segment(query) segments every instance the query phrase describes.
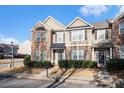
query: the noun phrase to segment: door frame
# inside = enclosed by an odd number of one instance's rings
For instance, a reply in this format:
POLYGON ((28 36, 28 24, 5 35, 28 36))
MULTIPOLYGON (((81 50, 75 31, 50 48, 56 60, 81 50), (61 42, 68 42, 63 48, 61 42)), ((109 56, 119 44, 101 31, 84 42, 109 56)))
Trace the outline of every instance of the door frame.
POLYGON ((94 58, 96 62, 97 60, 97 64, 106 65, 106 63, 108 59, 109 57, 110 59, 110 49, 106 48, 100 49, 102 48, 97 48, 95 49, 94 50, 94 58), (101 56, 105 57, 103 58, 104 62, 102 63, 98 60, 100 60, 100 54, 99 56, 100 52, 101 52, 101 56))

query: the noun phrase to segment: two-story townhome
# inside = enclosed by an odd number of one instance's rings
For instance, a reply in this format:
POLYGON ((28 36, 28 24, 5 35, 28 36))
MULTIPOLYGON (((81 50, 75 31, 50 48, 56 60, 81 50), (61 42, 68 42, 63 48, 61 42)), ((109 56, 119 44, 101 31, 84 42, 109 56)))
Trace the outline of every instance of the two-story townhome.
POLYGON ((66 26, 65 26, 52 17, 50 16, 42 22, 38 22, 32 29, 32 60, 39 60, 37 61, 44 60, 49 60, 54 63, 58 63, 58 60, 64 59, 73 60, 91 60, 96 61, 99 63, 105 64, 106 60, 110 58, 112 58, 113 45, 111 43, 111 30, 109 22, 103 22, 93 23, 91 24, 82 19, 78 17, 76 18, 66 26))
POLYGON ((114 55, 112 55, 116 58, 120 58, 124 59, 124 12, 120 14, 113 19, 111 23, 112 25, 112 35, 113 35, 112 39, 114 46, 114 55))
POLYGON ((105 65, 107 61, 108 60, 112 58, 113 58, 113 47, 111 29, 112 27, 110 23, 109 24, 109 20, 108 20, 101 22, 96 22, 91 24, 94 26, 94 27, 92 35, 93 36, 92 45, 92 55, 93 59, 91 60, 97 61, 97 63, 101 64, 101 63, 105 65))
MULTIPOLYGON (((59 37, 57 36, 61 35, 57 33, 59 32, 63 32, 62 30, 66 27, 52 17, 50 16, 42 22, 40 20, 32 29, 32 39, 31 56, 32 60, 38 60, 36 61, 44 60, 48 60, 53 61, 51 60, 55 59, 55 55, 54 57, 55 52, 54 48, 50 48, 57 42, 59 42, 58 39, 59 41, 59 37)), ((60 44, 59 46, 61 46, 60 44)))

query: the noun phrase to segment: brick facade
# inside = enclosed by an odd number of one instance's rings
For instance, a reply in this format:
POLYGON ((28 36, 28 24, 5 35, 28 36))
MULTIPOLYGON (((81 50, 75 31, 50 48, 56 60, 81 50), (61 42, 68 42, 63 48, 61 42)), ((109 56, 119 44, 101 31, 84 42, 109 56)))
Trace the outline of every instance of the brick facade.
MULTIPOLYGON (((35 55, 34 55, 36 51, 35 52, 36 48, 39 52, 39 61, 42 60, 41 56, 41 52, 43 48, 46 52, 46 60, 51 60, 49 61, 54 62, 56 63, 60 58, 58 57, 64 55, 64 59, 71 59, 72 51, 73 49, 80 50, 84 50, 84 60, 93 60, 97 58, 94 58, 96 54, 95 53, 95 49, 102 51, 105 50, 105 51, 107 50, 110 56, 111 54, 112 56, 112 51, 110 54, 110 48, 114 47, 104 42, 100 43, 99 41, 95 41, 94 26, 79 18, 79 17, 75 19, 66 27, 64 26, 53 18, 52 17, 48 17, 44 22, 40 22, 33 27, 32 32, 32 60, 35 60, 35 55), (75 30, 85 31, 85 40, 84 40, 80 42, 75 42, 77 43, 72 42, 72 40, 71 35, 72 31, 77 31, 75 30), (46 35, 46 42, 43 42, 42 39, 40 40, 38 50, 36 47, 38 42, 36 42, 36 33, 39 32, 41 33, 41 36, 44 32, 45 29, 46 35), (57 33, 60 33, 58 32, 62 32, 61 37, 63 37, 63 42, 60 44, 62 45, 61 47, 57 41, 57 33), (43 27, 44 30, 42 30, 36 29, 39 27, 43 27), (94 47, 94 44, 98 45, 94 47), (103 46, 98 46, 101 45, 103 46)), ((107 27, 105 27, 99 28, 107 31, 106 29, 109 29, 111 32, 111 30, 108 25, 107 27)), ((111 38, 109 38, 110 40, 111 42, 111 38)), ((107 43, 109 43, 108 41, 107 39, 107 43)))

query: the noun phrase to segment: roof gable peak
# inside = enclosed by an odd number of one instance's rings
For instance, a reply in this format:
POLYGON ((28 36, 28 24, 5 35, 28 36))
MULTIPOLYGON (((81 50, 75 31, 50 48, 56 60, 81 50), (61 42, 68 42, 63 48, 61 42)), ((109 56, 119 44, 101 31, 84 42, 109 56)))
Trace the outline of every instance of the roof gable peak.
POLYGON ((79 17, 77 17, 71 21, 66 27, 67 28, 72 25, 72 24, 78 20, 79 20, 84 23, 92 27, 94 26, 92 25, 81 18, 79 17))
POLYGON ((57 20, 52 16, 48 16, 43 22, 45 23, 50 19, 51 19, 60 25, 64 27, 66 27, 64 25, 57 20))

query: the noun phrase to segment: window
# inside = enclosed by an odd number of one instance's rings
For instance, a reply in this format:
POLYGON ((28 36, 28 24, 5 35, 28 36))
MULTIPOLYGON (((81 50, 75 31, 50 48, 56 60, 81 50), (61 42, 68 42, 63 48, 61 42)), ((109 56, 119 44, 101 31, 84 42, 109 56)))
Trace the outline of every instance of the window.
POLYGON ((56 32, 57 35, 56 40, 57 38, 57 43, 63 43, 64 41, 63 37, 64 39, 64 36, 63 32, 56 32))
POLYGON ((40 42, 41 34, 42 33, 38 32, 36 34, 36 42, 40 42))
POLYGON ((77 57, 76 50, 72 50, 72 60, 77 60, 77 57))
POLYGON ((40 60, 39 59, 39 53, 38 49, 36 49, 34 55, 35 62, 36 61, 40 60))
POLYGON ((96 34, 97 38, 95 38, 99 41, 105 40, 106 34, 106 30, 96 30, 96 34))
POLYGON ((121 45, 120 48, 120 58, 124 58, 124 45, 121 45))
POLYGON ((46 39, 46 32, 43 32, 42 37, 42 38, 45 43, 46 39))
POLYGON ((72 42, 81 42, 85 40, 85 30, 81 30, 77 31, 73 31, 71 32, 71 36, 72 42))
POLYGON ((119 26, 120 32, 120 34, 124 34, 124 22, 121 22, 119 26))
POLYGON ((41 60, 46 60, 46 50, 44 48, 41 52, 41 60))
POLYGON ((78 56, 79 60, 83 60, 84 58, 84 51, 83 50, 79 50, 78 52, 78 56))
POLYGON ((72 60, 84 60, 84 50, 72 50, 72 60))

